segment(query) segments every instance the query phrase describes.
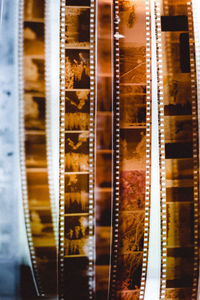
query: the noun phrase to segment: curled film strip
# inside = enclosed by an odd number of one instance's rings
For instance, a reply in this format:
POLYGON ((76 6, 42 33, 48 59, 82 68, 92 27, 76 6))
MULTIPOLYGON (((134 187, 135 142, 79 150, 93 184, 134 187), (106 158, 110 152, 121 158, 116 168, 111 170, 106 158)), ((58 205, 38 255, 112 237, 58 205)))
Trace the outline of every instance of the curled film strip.
POLYGON ((148 248, 149 224, 150 190, 150 173, 151 115, 151 61, 150 57, 151 53, 150 8, 149 1, 137 1, 133 4, 128 1, 114 1, 114 59, 114 178, 113 211, 113 240, 112 247, 110 299, 120 299, 143 298, 146 279, 148 248), (140 38, 137 33, 138 29, 142 32, 140 38))
POLYGON ((61 1, 61 13, 60 74, 60 190, 60 208, 59 249, 59 295, 60 299, 80 299, 80 294, 82 299, 93 299, 95 287, 94 273, 95 253, 95 238, 94 234, 95 226, 94 214, 95 200, 94 193, 95 171, 95 93, 96 88, 95 83, 95 16, 96 4, 94 0, 89 1, 69 0, 65 1, 61 1))
POLYGON ((166 253, 166 223, 165 184, 165 172, 164 139, 164 116, 163 99, 162 70, 160 67, 160 63, 162 62, 162 58, 160 46, 160 13, 158 3, 151 1, 151 22, 152 26, 151 47, 152 45, 151 54, 152 82, 151 107, 151 187, 150 200, 151 198, 150 207, 149 234, 147 276, 145 290, 140 296, 140 298, 149 299, 153 297, 156 299, 165 298, 164 293, 159 289, 165 287, 165 278, 166 276, 163 262, 166 260, 164 250, 166 253))
POLYGON ((44 77, 44 63, 45 59, 44 52, 44 1, 40 2, 38 7, 33 1, 20 1, 19 6, 19 86, 20 108, 20 158, 21 172, 22 192, 26 230, 30 253, 34 277, 37 293, 42 296, 49 295, 56 295, 56 246, 53 227, 52 212, 50 203, 48 179, 47 164, 47 157, 46 140, 45 121, 46 115, 44 77))
MULTIPOLYGON (((196 97, 196 81, 194 52, 194 43, 191 10, 188 9, 187 1, 161 1, 162 12, 161 23, 161 38, 160 49, 162 49, 163 60, 160 66, 163 72, 164 92, 164 119, 165 141, 166 188, 166 206, 167 228, 167 242, 166 261, 164 266, 166 277, 166 299, 196 299, 198 275, 198 251, 197 247, 198 239, 198 160, 197 147, 198 137, 196 97)), ((161 284, 161 297, 164 296, 164 288, 161 284)))

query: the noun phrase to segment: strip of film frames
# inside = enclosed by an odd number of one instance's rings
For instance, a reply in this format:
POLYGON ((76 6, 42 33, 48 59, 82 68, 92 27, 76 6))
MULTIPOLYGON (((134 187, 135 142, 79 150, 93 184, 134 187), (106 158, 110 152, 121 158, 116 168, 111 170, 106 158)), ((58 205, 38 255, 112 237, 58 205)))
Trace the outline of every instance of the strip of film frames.
POLYGON ((197 93, 195 59, 195 46, 193 26, 192 6, 192 2, 183 0, 175 1, 168 0, 158 2, 156 21, 158 28, 157 34, 158 46, 163 59, 159 63, 159 69, 163 77, 164 119, 165 151, 166 193, 166 222, 165 226, 167 231, 165 262, 162 266, 163 275, 166 276, 166 287, 161 285, 161 297, 165 299, 197 299, 198 276, 199 270, 199 214, 198 209, 199 203, 199 181, 198 132, 197 107, 197 93))
MULTIPOLYGON (((192 3, 185 1, 155 1, 157 63, 157 74, 159 117, 160 168, 161 244, 161 252, 160 299, 196 299, 198 286, 199 238, 199 217, 198 208, 199 190, 198 133, 197 110, 197 94, 195 62, 195 45, 193 28, 192 3)), ((136 81, 139 76, 139 68, 134 72, 134 65, 132 61, 137 58, 137 53, 131 49, 130 40, 127 48, 131 53, 130 58, 125 51, 125 42, 129 34, 122 29, 125 25, 123 14, 127 5, 129 14, 131 14, 130 1, 123 1, 123 9, 119 0, 115 2, 114 12, 115 34, 115 42, 114 107, 115 121, 114 132, 114 176, 113 239, 111 273, 111 288, 110 295, 111 299, 143 299, 145 292, 145 285, 148 250, 149 204, 150 189, 149 184, 150 137, 151 111, 149 94, 151 90, 150 81, 152 75, 147 73, 150 66, 148 58, 148 40, 151 32, 146 31, 146 50, 144 46, 143 61, 138 59, 136 67, 141 67, 140 63, 146 64, 146 71, 142 72, 145 89, 145 101, 143 100, 145 128, 139 127, 132 119, 131 126, 124 126, 124 115, 129 116, 132 110, 136 110, 138 100, 131 106, 131 97, 135 92, 128 93, 128 101, 129 107, 125 108, 126 103, 123 93, 123 86, 134 85, 143 81, 136 81), (140 174, 139 164, 142 153, 145 161, 143 170, 144 174, 143 190, 136 200, 140 205, 140 200, 145 199, 141 207, 133 206, 134 192, 140 185, 134 183, 134 177, 129 176, 135 172, 140 174), (131 135, 130 130, 137 129, 140 134, 143 128, 143 135, 146 139, 143 152, 139 142, 135 141, 137 134, 135 130, 131 135), (134 224, 138 210, 141 215, 134 224), (142 243, 136 246, 137 238, 142 243), (130 199, 125 193, 130 192, 130 199), (125 182, 127 177, 131 182, 125 182), (131 204, 129 208, 128 202, 129 198, 131 204), (128 185, 124 189, 124 183, 128 185), (127 203, 123 206, 124 200, 127 203)), ((144 3, 143 12, 146 6, 147 12, 147 18, 143 20, 144 36, 145 30, 149 30, 149 3, 144 3)), ((139 19, 136 14, 137 8, 143 3, 139 0, 139 5, 135 2, 133 6, 135 15, 128 19, 136 26, 139 19)), ((131 31, 131 38, 135 42, 140 38, 131 31)), ((139 54, 143 53, 140 47, 139 54)), ((138 31, 142 34, 141 27, 138 31)))
POLYGON ((52 199, 49 186, 48 158, 47 137, 47 104, 45 84, 45 8, 46 2, 43 0, 21 0, 19 4, 19 86, 20 110, 20 149, 21 171, 22 192, 26 230, 29 247, 33 273, 37 294, 41 296, 54 296, 57 294, 56 261, 57 260, 55 232, 55 223, 53 219, 55 213, 52 209, 52 199))
POLYGON ((61 47, 60 51, 61 55, 60 110, 60 215, 59 217, 60 221, 59 266, 59 291, 60 299, 93 299, 95 289, 94 282, 95 246, 95 222, 94 199, 95 171, 95 92, 96 88, 95 83, 95 17, 95 0, 61 0, 61 47))
POLYGON ((113 4, 111 0, 96 1, 98 14, 97 23, 97 95, 96 118, 96 263, 96 275, 95 273, 96 284, 95 299, 99 300, 103 299, 107 299, 108 295, 110 270, 110 258, 111 236, 112 232, 111 223, 113 189, 113 145, 113 132, 112 128, 113 120, 113 67, 112 63, 113 59, 113 26, 112 22, 113 18, 113 4))
POLYGON ((149 222, 150 185, 151 129, 151 61, 150 57, 151 53, 150 1, 120 1, 114 1, 114 63, 115 67, 114 72, 114 170, 113 216, 113 232, 111 270, 110 299, 143 299, 146 277, 148 250, 149 222))

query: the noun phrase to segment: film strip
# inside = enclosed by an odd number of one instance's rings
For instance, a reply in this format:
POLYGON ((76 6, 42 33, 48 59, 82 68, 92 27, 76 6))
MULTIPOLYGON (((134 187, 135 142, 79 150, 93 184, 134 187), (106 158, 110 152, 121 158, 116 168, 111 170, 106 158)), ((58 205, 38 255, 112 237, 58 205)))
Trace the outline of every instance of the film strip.
POLYGON ((34 277, 37 293, 41 296, 53 296, 57 294, 56 273, 56 245, 53 225, 51 203, 49 193, 49 189, 47 165, 46 132, 45 124, 46 112, 46 100, 44 78, 45 69, 44 36, 44 14, 45 2, 40 0, 36 1, 26 0, 19 3, 19 87, 20 109, 20 158, 21 170, 22 192, 26 230, 30 253, 34 277))
POLYGON ((111 267, 110 299, 136 299, 144 297, 144 293, 146 278, 148 251, 149 223, 150 193, 151 129, 151 51, 150 6, 149 1, 135 1, 133 4, 128 1, 114 1, 114 59, 114 172, 113 215, 113 227, 111 267), (141 34, 138 36, 139 30, 141 34))
MULTIPOLYGON (((197 91, 197 101, 198 119, 199 117, 200 110, 199 107, 200 87, 199 82, 199 68, 200 64, 199 47, 200 43, 199 36, 200 38, 199 31, 199 6, 200 3, 197 1, 192 1, 192 6, 193 20, 194 32, 195 48, 196 52, 195 50, 196 71, 197 91)), ((197 299, 199 299, 200 297, 200 278, 198 278, 198 282, 197 299)), ((198 137, 200 132, 199 129, 199 121, 198 124, 198 137)))
MULTIPOLYGON (((196 299, 197 295, 199 254, 197 245, 199 241, 198 222, 198 196, 199 192, 198 181, 199 164, 198 163, 198 135, 197 112, 197 95, 195 61, 195 51, 191 4, 184 0, 178 1, 161 1, 162 12, 161 21, 161 45, 163 60, 160 64, 160 68, 163 73, 164 89, 163 88, 164 102, 165 157, 166 173, 166 187, 167 239, 166 263, 162 262, 166 273, 166 292, 165 299, 196 299)), ((161 298, 164 293, 165 286, 161 286, 161 298)))
POLYGON ((95 99, 96 95, 95 74, 95 16, 96 4, 94 0, 67 0, 61 2, 61 24, 60 63, 61 82, 60 83, 60 145, 60 211, 59 250, 59 295, 60 299, 81 299, 93 299, 95 287, 94 273, 95 253, 95 213, 94 209, 95 205, 94 189, 95 177, 95 99))
POLYGON ((96 122, 96 264, 95 268, 96 274, 96 289, 95 298, 96 300, 107 299, 108 295, 109 283, 111 235, 112 231, 111 224, 111 212, 112 195, 113 191, 112 187, 113 183, 112 166, 113 159, 112 138, 113 111, 112 102, 113 95, 112 94, 113 80, 112 57, 113 53, 112 52, 113 36, 112 29, 112 0, 98 1, 97 36, 97 89, 96 122))
POLYGON ((147 272, 148 256, 149 233, 150 211, 151 187, 151 132, 152 134, 151 125, 152 101, 151 97, 152 91, 152 86, 151 79, 152 81, 151 68, 152 68, 151 63, 151 5, 150 1, 146 1, 146 85, 147 83, 146 92, 146 171, 145 194, 145 208, 144 231, 143 254, 142 270, 141 277, 140 294, 139 298, 143 300, 145 289, 147 272))

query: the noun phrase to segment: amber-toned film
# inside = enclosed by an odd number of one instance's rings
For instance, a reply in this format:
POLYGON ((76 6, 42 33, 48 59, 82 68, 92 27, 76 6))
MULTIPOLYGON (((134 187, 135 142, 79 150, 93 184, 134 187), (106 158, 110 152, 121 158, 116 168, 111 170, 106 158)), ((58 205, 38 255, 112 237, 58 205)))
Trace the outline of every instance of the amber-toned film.
POLYGON ((22 193, 24 208, 24 215, 34 278, 38 294, 42 296, 55 296, 57 293, 56 263, 57 257, 55 234, 55 230, 52 216, 53 214, 49 189, 47 140, 46 127, 46 107, 45 68, 45 1, 39 0, 36 1, 26 0, 20 2, 20 10, 19 15, 21 22, 19 48, 21 60, 19 65, 20 81, 20 128, 21 142, 20 147, 21 163, 22 193))
POLYGON ((114 51, 115 55, 114 94, 113 104, 114 108, 114 132, 113 137, 114 143, 114 174, 113 213, 113 221, 111 273, 111 286, 110 295, 111 299, 138 299, 144 296, 144 290, 146 279, 149 228, 148 230, 149 214, 149 207, 150 191, 149 187, 150 157, 148 160, 146 155, 150 156, 151 84, 151 71, 149 58, 151 37, 150 26, 150 3, 147 1, 121 1, 115 2, 114 11, 114 23, 115 33, 114 51), (116 18, 120 22, 115 22, 116 18))
POLYGON ((81 296, 82 299, 93 299, 95 290, 94 281, 95 233, 94 205, 95 163, 95 97, 96 93, 95 78, 96 73, 95 68, 95 59, 96 55, 95 50, 95 1, 89 1, 67 0, 61 2, 61 40, 61 74, 65 74, 61 77, 60 88, 61 93, 60 110, 61 115, 60 126, 60 212, 59 245, 59 295, 60 299, 77 299, 81 296))
POLYGON ((166 299, 197 299, 198 268, 199 252, 197 245, 199 243, 198 230, 198 189, 199 181, 198 172, 199 168, 198 157, 198 149, 197 101, 196 73, 194 51, 195 46, 192 11, 192 3, 187 1, 160 1, 161 7, 161 45, 163 61, 160 67, 163 73, 164 91, 164 111, 165 149, 166 181, 167 245, 166 268, 166 299))
POLYGON ((49 61, 52 50, 48 43, 50 31, 47 27, 51 21, 47 0, 19 0, 19 111, 21 185, 25 224, 31 262, 31 269, 37 297, 65 300, 150 300, 151 280, 157 281, 155 294, 166 300, 198 300, 199 262, 199 134, 198 124, 199 68, 198 40, 195 20, 196 16, 194 0, 59 0, 58 5, 60 10, 59 29, 60 68, 57 80, 60 85, 59 99, 55 99, 55 107, 60 110, 53 123, 51 113, 54 108, 51 92, 49 74, 54 71, 49 61), (54 202, 56 175, 53 171, 56 150, 59 155, 57 197, 59 201, 57 209, 54 202), (157 222, 159 234, 152 232, 154 199, 157 205, 157 222), (59 147, 52 150, 53 130, 59 131, 59 147), (152 260, 152 239, 156 239, 159 256, 152 260), (152 278, 150 261, 156 262, 158 278, 152 278), (159 182, 157 189, 152 185, 159 182))

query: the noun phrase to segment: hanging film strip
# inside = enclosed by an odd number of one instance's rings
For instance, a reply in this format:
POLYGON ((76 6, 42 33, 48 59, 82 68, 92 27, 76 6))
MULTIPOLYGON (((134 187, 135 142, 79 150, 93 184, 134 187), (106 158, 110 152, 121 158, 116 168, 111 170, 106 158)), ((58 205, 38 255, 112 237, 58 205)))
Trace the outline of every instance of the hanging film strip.
POLYGON ((191 91, 192 113, 192 124, 193 130, 192 134, 193 146, 193 216, 194 220, 193 229, 193 247, 194 247, 193 251, 194 255, 193 266, 193 271, 192 294, 192 299, 197 299, 197 295, 199 275, 199 141, 198 112, 197 84, 197 79, 195 59, 196 59, 195 54, 195 40, 194 33, 193 14, 193 10, 192 1, 187 3, 188 7, 187 11, 188 15, 189 42, 189 47, 190 57, 189 55, 190 63, 190 71, 191 75, 190 79, 191 83, 191 91))
POLYGON ((94 145, 95 141, 95 32, 95 0, 67 0, 61 2, 61 28, 60 71, 61 75, 60 110, 60 218, 59 249, 59 293, 60 299, 83 299, 93 299, 95 286, 94 274, 95 242, 94 232, 95 228, 94 209, 95 203, 94 199, 95 149, 94 145))
POLYGON ((167 236, 166 245, 162 244, 163 253, 166 253, 166 262, 163 260, 162 269, 162 274, 166 276, 166 295, 165 292, 165 283, 161 288, 161 298, 168 299, 196 299, 197 296, 199 252, 198 248, 199 238, 199 216, 198 207, 199 186, 198 140, 197 105, 197 94, 195 60, 195 50, 191 3, 184 0, 171 1, 171 0, 160 1, 161 7, 161 16, 157 10, 157 22, 161 22, 161 38, 159 44, 163 58, 159 65, 159 69, 163 73, 164 119, 165 144, 166 186, 166 225, 163 230, 167 227, 167 236))
POLYGON ((112 172, 113 153, 112 144, 112 125, 113 121, 112 92, 113 79, 112 60, 112 43, 113 39, 112 28, 112 10, 113 0, 102 0, 98 2, 97 35, 97 87, 96 124, 96 206, 96 264, 95 268, 96 274, 96 289, 95 298, 96 300, 107 299, 109 285, 111 234, 111 206, 113 189, 112 188, 113 183, 112 172))
POLYGON ((51 203, 49 191, 47 164, 49 154, 46 145, 46 106, 45 75, 45 30, 44 26, 45 20, 44 16, 45 6, 45 1, 40 0, 36 1, 28 0, 21 0, 19 7, 19 76, 20 116, 20 158, 21 170, 22 192, 26 230, 28 241, 34 277, 38 294, 42 296, 47 295, 53 296, 57 294, 56 273, 56 247, 54 227, 52 216, 54 213, 51 208, 51 203))
POLYGON ((112 299, 136 299, 143 298, 146 279, 148 248, 149 226, 150 190, 150 162, 151 152, 150 148, 151 140, 151 62, 150 58, 151 52, 150 5, 149 1, 115 1, 114 8, 114 119, 114 177, 113 210, 113 225, 110 297, 112 299))

